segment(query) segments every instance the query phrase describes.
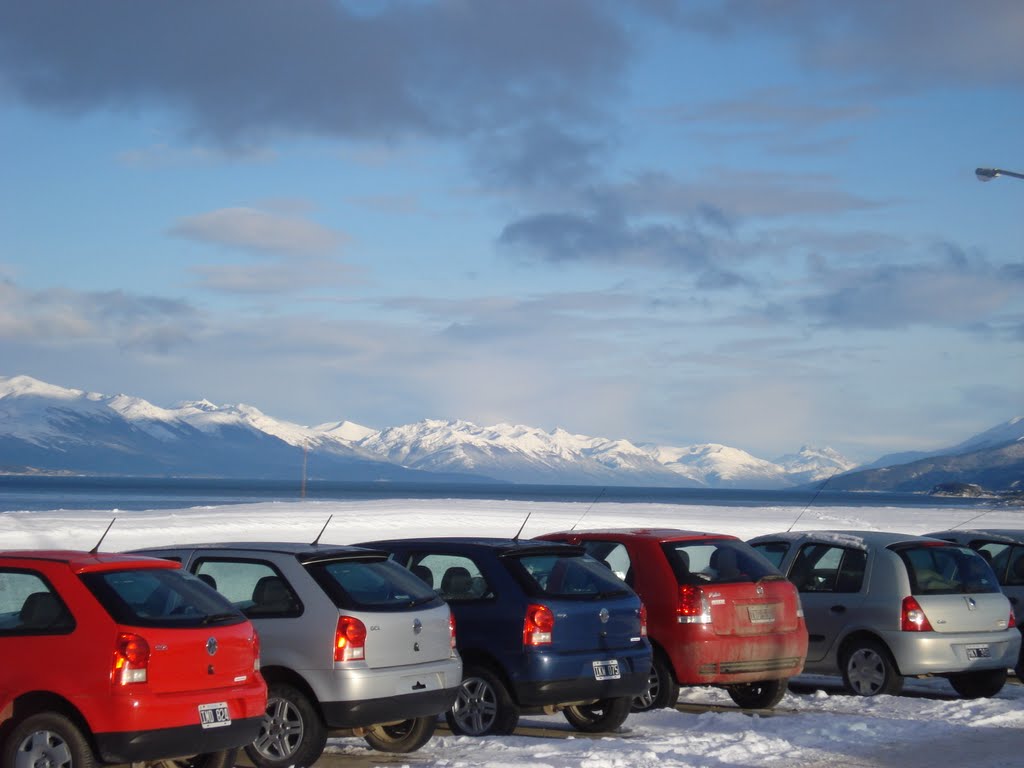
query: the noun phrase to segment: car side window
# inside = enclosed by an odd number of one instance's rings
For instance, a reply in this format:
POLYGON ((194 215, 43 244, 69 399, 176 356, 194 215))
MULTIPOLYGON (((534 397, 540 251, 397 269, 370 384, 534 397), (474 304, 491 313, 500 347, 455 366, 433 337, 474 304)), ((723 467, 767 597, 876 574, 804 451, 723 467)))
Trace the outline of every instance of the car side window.
POLYGON ((0 636, 67 634, 74 630, 75 623, 70 611, 54 590, 39 574, 27 570, 0 570, 0 636))
POLYGON ((821 543, 808 543, 800 548, 790 573, 790 579, 797 587, 800 592, 823 592, 852 593, 859 592, 863 583, 868 553, 864 550, 821 543))
POLYGON ((790 544, 786 542, 759 542, 751 546, 777 568, 781 568, 782 562, 789 550, 790 544))
POLYGON ((1024 586, 1024 546, 1014 546, 1008 560, 1008 569, 1006 573, 1004 584, 1008 586, 1024 586))
POLYGON ((302 603, 288 582, 271 563, 259 560, 218 558, 201 558, 194 566, 195 575, 217 590, 242 611, 247 618, 286 618, 299 616, 302 612, 302 603))
MULTIPOLYGON (((981 540, 981 541, 970 541, 970 547, 978 552, 991 566, 1001 584, 1009 584, 1014 583, 1010 581, 1014 576, 1013 570, 1014 560, 1012 552, 1013 547, 1009 544, 998 542, 981 540)), ((1015 583, 1024 585, 1024 580, 1015 583)), ((1024 553, 1023 548, 1020 553, 1024 553)))
POLYGON ((633 575, 632 564, 626 546, 619 542, 599 540, 582 541, 583 547, 588 554, 599 562, 608 567, 617 577, 630 583, 633 575))
POLYGON ((478 565, 472 558, 463 555, 432 553, 428 554, 418 553, 413 555, 408 566, 411 571, 436 591, 445 601, 461 601, 495 597, 493 591, 478 565))

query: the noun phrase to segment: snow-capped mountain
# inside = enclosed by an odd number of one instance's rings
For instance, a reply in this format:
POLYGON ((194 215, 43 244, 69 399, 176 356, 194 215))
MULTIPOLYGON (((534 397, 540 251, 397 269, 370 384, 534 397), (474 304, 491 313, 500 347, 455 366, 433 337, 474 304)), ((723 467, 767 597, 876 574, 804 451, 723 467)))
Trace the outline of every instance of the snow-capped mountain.
POLYGON ((486 427, 459 420, 433 420, 376 430, 348 421, 327 422, 311 428, 274 418, 249 405, 216 405, 206 400, 189 401, 166 409, 124 394, 110 396, 54 386, 26 376, 0 377, 0 470, 127 474, 252 477, 294 477, 304 461, 310 479, 494 480, 521 483, 583 484, 736 488, 782 488, 818 480, 854 465, 830 449, 802 448, 800 452, 772 462, 724 445, 706 444, 682 447, 636 444, 627 440, 585 436, 558 429, 548 432, 530 426, 502 424, 486 427))

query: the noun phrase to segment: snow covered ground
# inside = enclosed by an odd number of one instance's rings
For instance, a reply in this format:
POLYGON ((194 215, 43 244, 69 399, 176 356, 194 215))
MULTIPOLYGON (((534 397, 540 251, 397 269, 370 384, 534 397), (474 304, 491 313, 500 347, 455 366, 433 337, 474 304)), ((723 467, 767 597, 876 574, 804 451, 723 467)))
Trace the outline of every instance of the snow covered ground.
MULTIPOLYGON (((799 677, 773 716, 756 716, 734 711, 663 711, 631 716, 619 734, 592 739, 573 732, 561 716, 523 718, 522 725, 559 731, 550 736, 522 735, 476 739, 452 736, 443 730, 418 753, 398 757, 374 753, 371 764, 459 768, 474 766, 530 768, 622 768, 712 766, 875 766, 882 768, 992 767, 1018 765, 1024 750, 1024 687, 1014 680, 994 699, 967 701, 957 698, 944 679, 909 681, 904 696, 864 699, 843 695, 837 678, 799 677)), ((192 541, 265 540, 312 541, 332 515, 321 542, 344 544, 380 537, 439 535, 514 535, 526 519, 523 538, 570 527, 663 526, 730 533, 745 538, 790 528, 802 529, 887 530, 920 533, 954 527, 1024 527, 1024 508, 991 508, 822 507, 818 508, 685 506, 653 504, 586 504, 452 500, 275 503, 138 512, 92 511, 3 512, 0 516, 0 540, 5 548, 92 548, 113 516, 118 518, 100 548, 105 551, 192 541)), ((324 765, 369 757, 361 739, 332 739, 324 765)), ((684 689, 681 703, 730 705, 727 695, 712 688, 684 689)))

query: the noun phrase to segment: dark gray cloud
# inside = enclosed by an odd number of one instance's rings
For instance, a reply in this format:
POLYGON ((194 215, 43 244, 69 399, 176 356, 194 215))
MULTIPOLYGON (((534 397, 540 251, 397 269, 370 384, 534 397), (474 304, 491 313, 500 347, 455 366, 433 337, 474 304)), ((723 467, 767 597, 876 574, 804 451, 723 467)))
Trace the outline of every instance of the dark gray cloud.
POLYGON ((996 85, 1019 86, 1024 84, 1024 48, 1021 44, 1021 31, 1024 27, 1024 5, 1017 0, 976 0, 972 2, 935 2, 931 0, 863 0, 839 5, 811 0, 779 0, 775 2, 750 3, 743 0, 725 0, 695 9, 687 9, 678 16, 693 29, 712 35, 734 35, 753 28, 758 31, 771 30, 795 43, 802 63, 810 70, 826 70, 847 75, 881 90, 970 85, 996 85))
POLYGON ((487 0, 480 2, 387 3, 357 12, 339 2, 154 0, 144 3, 98 0, 85 3, 38 0, 27 3, 4 1, 0 38, 0 76, 7 91, 32 106, 68 113, 151 105, 185 112, 191 130, 227 144, 242 144, 282 133, 381 138, 413 134, 460 135, 521 120, 523 116, 579 117, 592 113, 596 100, 621 73, 628 51, 625 36, 601 4, 577 0, 487 0))
POLYGON ((915 325, 957 328, 976 331, 994 324, 1001 327, 1000 315, 1020 293, 1024 283, 1016 268, 990 264, 980 257, 968 254, 954 244, 945 243, 937 246, 939 258, 928 262, 877 265, 859 268, 834 268, 819 262, 814 276, 824 288, 821 292, 802 299, 801 306, 808 315, 823 326, 877 329, 905 328, 915 325))

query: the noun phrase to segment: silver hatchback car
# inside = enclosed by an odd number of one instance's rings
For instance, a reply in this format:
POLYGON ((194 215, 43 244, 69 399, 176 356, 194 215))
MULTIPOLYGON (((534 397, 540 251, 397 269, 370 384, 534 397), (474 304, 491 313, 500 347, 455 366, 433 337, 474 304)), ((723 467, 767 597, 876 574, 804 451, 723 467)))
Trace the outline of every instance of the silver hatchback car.
POLYGON ((969 698, 992 696, 999 692, 1018 657, 1021 641, 1011 606, 986 561, 972 549, 936 539, 895 533, 846 531, 785 532, 753 538, 749 543, 778 567, 799 589, 809 635, 809 649, 804 672, 842 675, 846 686, 857 695, 898 694, 906 676, 945 676, 960 695, 969 698))
POLYGON ((250 619, 261 639, 261 670, 268 686, 268 707, 258 737, 244 751, 257 768, 304 768, 318 761, 329 735, 359 735, 377 750, 406 753, 417 749, 432 737, 438 716, 453 705, 461 683, 462 663, 455 646, 455 625, 447 604, 415 575, 388 559, 384 553, 356 547, 250 542, 158 547, 136 552, 180 561, 182 566, 218 590, 250 619))

